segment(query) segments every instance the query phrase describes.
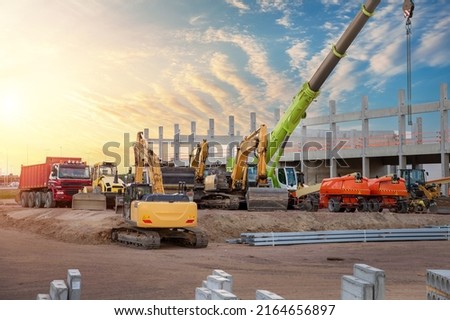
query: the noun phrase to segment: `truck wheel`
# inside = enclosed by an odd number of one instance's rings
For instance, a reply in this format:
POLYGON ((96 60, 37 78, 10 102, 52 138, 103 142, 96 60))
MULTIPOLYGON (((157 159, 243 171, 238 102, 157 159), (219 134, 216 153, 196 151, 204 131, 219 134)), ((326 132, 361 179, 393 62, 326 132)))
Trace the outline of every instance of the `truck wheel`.
POLYGON ((50 191, 49 190, 46 194, 45 201, 45 208, 54 208, 56 205, 55 201, 54 201, 52 192, 50 191))
POLYGON ((25 208, 26 207, 28 207, 28 192, 22 192, 21 195, 21 206, 25 208))
POLYGON ((28 197, 28 207, 33 208, 35 203, 35 193, 33 192, 29 192, 28 197))
POLYGON ((45 200, 44 202, 46 193, 42 192, 36 192, 35 195, 35 199, 34 206, 37 208, 42 208, 44 206, 45 200))
POLYGON ((338 201, 338 200, 331 198, 328 203, 328 208, 330 212, 339 212, 340 210, 340 205, 338 201))

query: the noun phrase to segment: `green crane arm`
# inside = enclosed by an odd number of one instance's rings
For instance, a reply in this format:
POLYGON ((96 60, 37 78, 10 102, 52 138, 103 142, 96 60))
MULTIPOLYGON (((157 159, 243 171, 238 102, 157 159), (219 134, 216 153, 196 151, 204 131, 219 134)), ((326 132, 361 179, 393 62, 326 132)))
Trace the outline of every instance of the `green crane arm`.
POLYGON ((277 165, 287 143, 291 135, 300 122, 302 118, 305 118, 307 109, 314 99, 319 95, 319 91, 321 87, 345 53, 353 41, 359 33, 380 2, 380 0, 368 0, 342 35, 310 80, 303 85, 293 99, 289 107, 275 127, 269 135, 266 157, 266 162, 268 165, 268 177, 272 177, 273 182, 278 181, 274 177, 274 172, 277 165))

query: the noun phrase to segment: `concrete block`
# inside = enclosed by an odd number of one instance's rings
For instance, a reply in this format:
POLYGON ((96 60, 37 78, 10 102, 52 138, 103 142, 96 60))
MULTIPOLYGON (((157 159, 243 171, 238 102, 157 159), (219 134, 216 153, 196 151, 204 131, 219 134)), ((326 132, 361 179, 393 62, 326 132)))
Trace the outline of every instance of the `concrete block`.
POLYGON ((218 276, 228 279, 230 282, 230 290, 227 291, 232 292, 233 284, 233 276, 222 270, 217 269, 215 270, 214 270, 212 274, 218 276))
POLYGON ((71 300, 80 300, 81 298, 81 274, 79 270, 77 269, 68 269, 67 277, 68 293, 68 299, 71 300))
POLYGON ((347 275, 343 275, 341 283, 341 300, 373 300, 373 296, 374 288, 373 284, 353 276, 347 275))
POLYGON ((427 270, 426 281, 427 286, 429 286, 446 294, 446 295, 450 295, 450 270, 427 270))
POLYGON ((36 300, 51 300, 51 298, 49 294, 37 294, 36 300))
POLYGON ((197 287, 195 293, 195 300, 211 300, 211 290, 207 288, 203 287, 197 287))
POLYGON ((68 288, 64 280, 53 280, 50 285, 50 294, 51 300, 68 300, 68 288))
POLYGON ((207 288, 208 288, 208 285, 206 280, 203 280, 202 283, 202 287, 207 288))
POLYGON ((232 293, 226 290, 220 289, 212 289, 211 292, 211 300, 237 300, 237 296, 236 296, 232 293))
POLYGON ((274 293, 267 290, 256 290, 256 300, 284 300, 284 298, 274 293))
POLYGON ((353 276, 370 283, 374 285, 373 300, 383 300, 385 296, 385 273, 382 269, 375 268, 365 264, 355 264, 353 268, 353 276))
POLYGON ((233 292, 232 291, 231 281, 228 279, 220 276, 214 275, 209 275, 207 278, 207 288, 212 289, 221 289, 225 290, 229 292, 233 292))

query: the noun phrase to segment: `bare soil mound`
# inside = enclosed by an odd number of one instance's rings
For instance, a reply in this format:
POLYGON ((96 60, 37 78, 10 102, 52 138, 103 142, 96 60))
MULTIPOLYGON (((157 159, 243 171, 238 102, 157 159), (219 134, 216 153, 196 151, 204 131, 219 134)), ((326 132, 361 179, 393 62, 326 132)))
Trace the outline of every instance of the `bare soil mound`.
MULTIPOLYGON (((211 242, 219 243, 231 239, 239 238, 242 232, 275 232, 364 229, 413 228, 435 225, 450 225, 450 215, 434 214, 398 214, 385 211, 378 213, 331 213, 325 210, 314 213, 301 211, 273 212, 260 212, 213 210, 199 210, 199 227, 205 229, 209 236, 211 242)), ((110 242, 110 229, 123 224, 122 218, 111 210, 103 211, 73 210, 69 208, 39 209, 25 209, 19 206, 12 201, 4 200, 0 203, 0 227, 26 231, 42 235, 46 237, 66 242, 84 244, 102 244, 110 242)))

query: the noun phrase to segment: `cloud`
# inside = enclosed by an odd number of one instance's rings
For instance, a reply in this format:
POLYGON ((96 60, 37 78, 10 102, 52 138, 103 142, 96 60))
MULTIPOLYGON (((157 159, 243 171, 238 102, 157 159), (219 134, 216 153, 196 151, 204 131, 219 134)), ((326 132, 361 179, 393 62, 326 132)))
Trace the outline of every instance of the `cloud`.
POLYGON ((225 0, 226 2, 227 3, 233 7, 237 8, 241 12, 247 11, 251 8, 242 1, 240 0, 225 0))
POLYGON ((308 56, 308 42, 310 41, 302 41, 296 40, 291 47, 286 50, 286 52, 290 58, 290 66, 294 69, 299 69, 297 70, 303 69, 306 64, 306 60, 308 56))

